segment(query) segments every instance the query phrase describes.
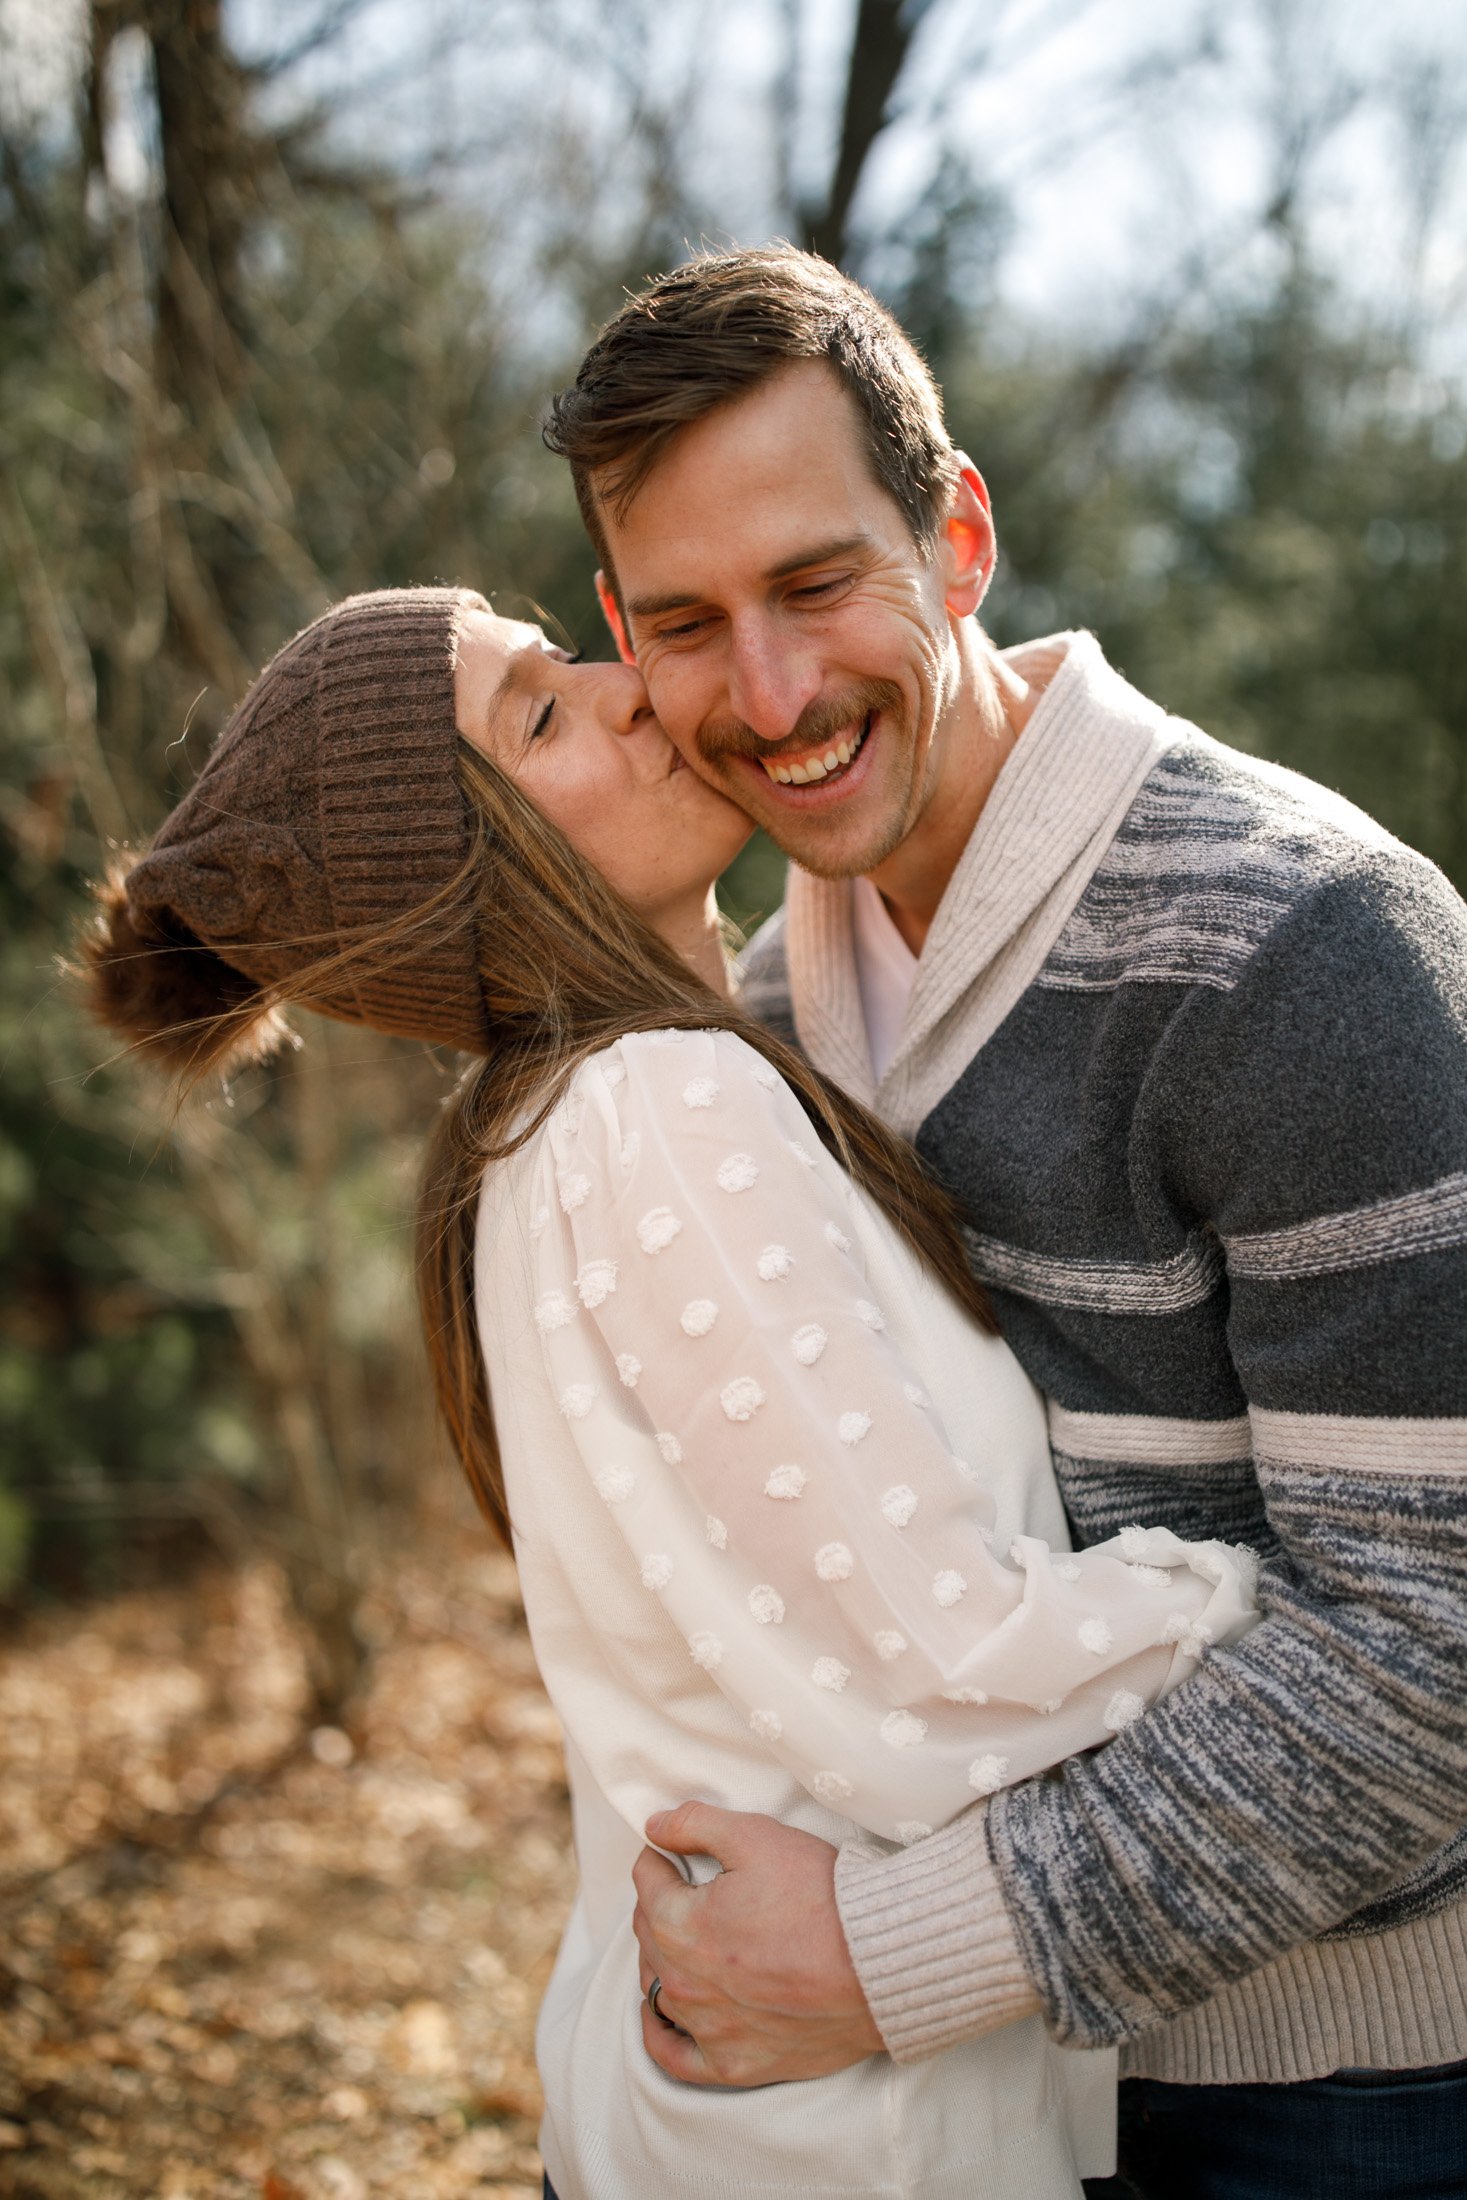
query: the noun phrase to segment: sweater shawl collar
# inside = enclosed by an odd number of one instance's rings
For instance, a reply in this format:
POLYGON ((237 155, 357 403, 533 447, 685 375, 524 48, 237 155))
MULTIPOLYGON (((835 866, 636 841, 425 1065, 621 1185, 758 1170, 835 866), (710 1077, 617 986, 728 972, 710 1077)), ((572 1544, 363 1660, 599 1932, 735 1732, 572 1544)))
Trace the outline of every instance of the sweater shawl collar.
POLYGON ((1005 652, 1006 663, 1044 691, 996 781, 934 917, 920 956, 911 1001, 896 1052, 878 1086, 873 1076, 857 977, 851 882, 822 880, 791 866, 786 896, 787 954, 795 1022, 802 1046, 815 1065, 909 1136, 1033 980, 1157 758, 1173 739, 1166 715, 1110 667, 1093 635, 1075 631, 1031 642, 1005 652))

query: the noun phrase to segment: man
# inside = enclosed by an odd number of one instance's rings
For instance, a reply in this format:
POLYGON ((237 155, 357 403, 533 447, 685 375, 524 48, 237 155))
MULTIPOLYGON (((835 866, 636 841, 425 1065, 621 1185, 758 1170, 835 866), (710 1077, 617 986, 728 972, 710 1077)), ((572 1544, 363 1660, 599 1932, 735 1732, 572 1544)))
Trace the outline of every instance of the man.
POLYGON ((750 952, 747 997, 904 1133, 959 1196, 1006 1335, 1047 1398, 1062 1493, 1082 1542, 1142 1521, 1254 1544, 1264 1559, 1265 1624, 1098 1754, 1007 1790, 917 1847, 889 1856, 689 1802, 648 1826, 662 1851, 716 1855, 724 1875, 694 1891, 651 1849, 637 1870, 648 2052, 676 2078, 747 2085, 817 2075, 879 2050, 916 2058, 1040 2007, 1063 2043, 1124 2043, 1130 2095, 1123 2167, 1151 2195, 1467 2191, 1467 910, 1435 870, 1322 789, 1222 748, 1165 715, 1109 668, 1091 636, 1061 636, 1000 655, 975 621, 997 553, 983 480, 946 435, 936 386, 901 332, 871 297, 820 261, 784 249, 704 257, 628 302, 556 404, 546 438, 571 461, 613 631, 687 762, 736 798, 793 858, 786 906, 750 952))

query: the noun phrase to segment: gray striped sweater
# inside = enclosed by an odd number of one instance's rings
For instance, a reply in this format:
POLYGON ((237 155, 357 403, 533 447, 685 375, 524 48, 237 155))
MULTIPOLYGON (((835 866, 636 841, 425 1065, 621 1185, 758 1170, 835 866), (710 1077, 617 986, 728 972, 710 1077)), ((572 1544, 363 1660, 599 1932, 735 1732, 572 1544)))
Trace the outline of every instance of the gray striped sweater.
POLYGON ((874 1085, 857 990, 848 886, 792 873, 785 906, 746 955, 746 998, 909 1137, 964 1204, 973 1264, 991 1287, 1006 1337, 1048 1399, 1060 1487, 1082 1543, 1137 1521, 1252 1543, 1264 1558, 1265 1623, 1103 1751, 1020 1786, 918 1850, 869 1861, 841 1899, 848 1937, 894 2053, 925 2053, 983 2022, 984 1932, 963 1922, 999 1908, 1059 2039, 1081 2045, 1126 2041, 1129 2069, 1218 2082, 1317 2075, 1343 2063, 1416 2066, 1467 2054, 1467 908, 1435 869, 1322 788, 1220 746, 1147 703, 1081 634, 1012 653, 1046 691, 994 789, 925 944, 900 1049, 874 1085))

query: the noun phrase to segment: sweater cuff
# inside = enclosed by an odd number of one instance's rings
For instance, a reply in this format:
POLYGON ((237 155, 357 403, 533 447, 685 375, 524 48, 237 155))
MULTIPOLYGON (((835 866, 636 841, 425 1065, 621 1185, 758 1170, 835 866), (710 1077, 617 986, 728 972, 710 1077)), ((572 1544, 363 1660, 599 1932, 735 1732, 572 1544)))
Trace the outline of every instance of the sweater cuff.
POLYGON ((839 1851, 835 1879, 838 1909, 853 1964, 887 2051, 897 2063, 916 2061, 1040 2011, 1041 2003, 1026 1971, 987 1846, 984 1807, 976 1807, 938 1833, 892 1855, 860 1842, 839 1851))

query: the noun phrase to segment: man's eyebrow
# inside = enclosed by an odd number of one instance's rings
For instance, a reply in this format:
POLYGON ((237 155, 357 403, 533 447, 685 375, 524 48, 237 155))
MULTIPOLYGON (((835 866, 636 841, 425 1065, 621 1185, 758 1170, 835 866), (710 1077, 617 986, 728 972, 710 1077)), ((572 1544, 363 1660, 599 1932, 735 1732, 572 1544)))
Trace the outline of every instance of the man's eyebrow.
MULTIPOLYGON (((815 565, 871 548, 871 539, 864 531, 806 546, 766 571, 764 578, 769 581, 778 581, 815 565)), ((649 618, 697 606, 703 599, 692 592, 671 592, 631 597, 626 606, 628 618, 649 618)))

